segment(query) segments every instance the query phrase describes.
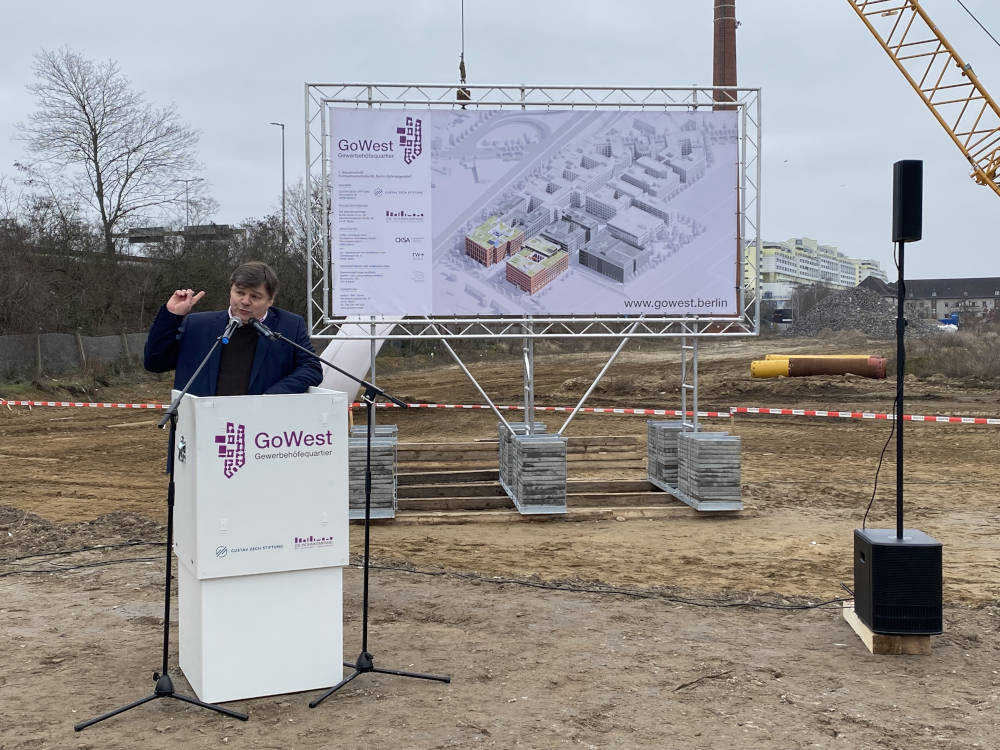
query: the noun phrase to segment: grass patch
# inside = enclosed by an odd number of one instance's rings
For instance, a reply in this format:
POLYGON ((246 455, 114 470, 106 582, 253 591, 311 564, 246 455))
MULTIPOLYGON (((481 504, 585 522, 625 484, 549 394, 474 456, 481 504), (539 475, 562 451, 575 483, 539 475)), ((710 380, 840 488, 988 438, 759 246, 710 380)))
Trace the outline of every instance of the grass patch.
POLYGON ((31 380, 25 379, 11 379, 0 383, 0 398, 11 400, 75 401, 136 401, 143 402, 169 399, 173 373, 161 374, 148 373, 140 367, 116 367, 95 372, 77 371, 61 375, 31 380))
POLYGON ((922 377, 937 375, 954 378, 974 378, 989 379, 1000 378, 1000 328, 975 332, 963 331, 911 341, 906 344, 906 373, 922 377))

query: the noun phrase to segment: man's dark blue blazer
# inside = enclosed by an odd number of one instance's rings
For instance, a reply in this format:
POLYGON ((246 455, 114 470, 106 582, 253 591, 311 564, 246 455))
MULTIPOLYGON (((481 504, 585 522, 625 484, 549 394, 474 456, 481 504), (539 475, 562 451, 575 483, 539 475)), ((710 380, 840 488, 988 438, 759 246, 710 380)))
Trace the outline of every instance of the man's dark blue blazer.
MULTIPOLYGON (((217 339, 224 331, 229 320, 228 311, 198 312, 182 316, 171 313, 162 305, 149 331, 144 351, 144 367, 151 372, 175 371, 174 388, 182 389, 217 339)), ((309 386, 317 386, 323 380, 320 362, 285 342, 272 340, 259 335, 250 375, 247 395, 295 393, 305 392, 309 386)), ((312 351, 304 319, 300 316, 271 306, 263 322, 271 330, 312 351)), ((221 355, 221 344, 214 352, 189 389, 189 393, 196 396, 213 396, 216 392, 221 355)))

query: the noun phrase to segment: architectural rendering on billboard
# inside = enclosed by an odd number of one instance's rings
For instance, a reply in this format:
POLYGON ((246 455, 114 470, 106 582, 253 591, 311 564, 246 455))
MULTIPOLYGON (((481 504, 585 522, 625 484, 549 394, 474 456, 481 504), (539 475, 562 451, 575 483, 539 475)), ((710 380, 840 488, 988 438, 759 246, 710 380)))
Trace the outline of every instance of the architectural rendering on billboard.
POLYGON ((735 111, 684 111, 349 109, 330 107, 331 232, 334 308, 339 315, 557 315, 572 314, 733 315, 739 312, 737 289, 740 253, 737 238, 738 126, 735 111))

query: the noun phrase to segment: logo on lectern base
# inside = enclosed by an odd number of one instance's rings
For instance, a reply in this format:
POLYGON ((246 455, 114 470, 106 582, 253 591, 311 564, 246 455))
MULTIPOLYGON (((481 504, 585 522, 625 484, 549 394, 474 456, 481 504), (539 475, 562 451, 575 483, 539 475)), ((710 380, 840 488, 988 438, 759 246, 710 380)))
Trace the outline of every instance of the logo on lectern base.
POLYGON ((218 455, 223 461, 223 473, 228 478, 232 478, 235 473, 245 465, 246 458, 245 449, 245 425, 227 422, 225 433, 215 436, 215 441, 218 446, 218 455))

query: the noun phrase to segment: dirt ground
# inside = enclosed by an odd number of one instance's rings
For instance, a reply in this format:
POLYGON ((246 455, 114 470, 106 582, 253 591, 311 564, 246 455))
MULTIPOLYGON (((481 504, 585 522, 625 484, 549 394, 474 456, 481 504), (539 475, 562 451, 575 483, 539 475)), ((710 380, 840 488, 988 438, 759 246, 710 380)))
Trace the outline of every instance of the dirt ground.
MULTIPOLYGON (((625 748, 1000 748, 1000 550, 996 466, 1000 465, 1000 427, 905 423, 906 524, 938 539, 944 546, 945 633, 934 637, 930 656, 871 656, 841 616, 838 601, 852 583, 852 532, 861 526, 891 425, 883 421, 748 415, 702 423, 741 436, 744 512, 704 518, 677 501, 678 513, 655 519, 465 523, 380 523, 373 528, 369 645, 380 667, 451 674, 450 685, 385 675, 363 674, 316 709, 306 707, 314 692, 227 703, 251 716, 246 724, 171 699, 157 700, 75 734, 73 724, 152 693, 151 673, 160 668, 165 505, 164 434, 155 428, 157 411, 0 406, 0 749, 79 748, 625 748)), ((770 351, 891 353, 891 345, 842 334, 820 340, 724 340, 700 345, 700 409, 758 406, 890 412, 896 383, 845 376, 751 380, 748 362, 770 351)), ((676 343, 630 344, 595 391, 589 406, 678 408, 679 360, 676 343)), ((393 395, 414 402, 481 403, 459 367, 435 357, 378 358, 376 381, 393 395)), ((1000 383, 932 378, 906 380, 906 413, 1000 417, 1000 383)), ((536 404, 572 406, 610 355, 565 348, 536 354, 536 404)), ((487 411, 380 411, 379 421, 397 423, 401 442, 495 439, 496 419, 487 411)), ((0 397, 163 403, 170 381, 153 379, 94 388, 69 381, 42 390, 0 386, 0 397)), ((520 351, 471 358, 467 364, 496 403, 518 404, 523 389, 520 351)), ((895 527, 895 440, 886 449, 868 527, 895 527)), ((646 434, 643 416, 580 415, 567 430, 570 435, 646 434)), ((356 565, 345 572, 345 658, 353 659, 360 649, 361 574, 356 565)), ((178 693, 192 694, 176 662, 176 626, 169 661, 178 693)), ((568 415, 545 412, 538 417, 557 430, 568 415)), ((363 529, 352 524, 352 550, 358 560, 363 529)), ((570 478, 587 476, 585 463, 572 467, 570 478)))

